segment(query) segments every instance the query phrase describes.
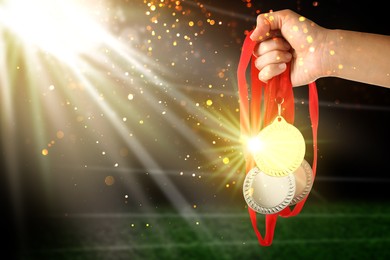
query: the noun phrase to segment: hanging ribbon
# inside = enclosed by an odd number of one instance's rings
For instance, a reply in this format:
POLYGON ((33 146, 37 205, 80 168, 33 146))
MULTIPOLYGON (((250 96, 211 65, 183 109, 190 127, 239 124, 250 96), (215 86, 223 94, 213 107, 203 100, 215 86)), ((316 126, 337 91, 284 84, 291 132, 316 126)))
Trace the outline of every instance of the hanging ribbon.
MULTIPOLYGON (((257 78, 259 72, 254 63, 256 58, 253 54, 256 43, 250 39, 251 32, 247 34, 244 41, 238 66, 237 74, 239 95, 240 115, 240 125, 241 137, 245 139, 258 133, 262 128, 266 126, 275 118, 278 113, 278 108, 275 100, 282 98, 284 110, 282 112, 283 117, 290 124, 294 124, 294 99, 290 75, 290 64, 288 63, 285 72, 280 75, 274 77, 265 84, 257 78), (251 68, 250 73, 251 77, 250 98, 246 76, 247 66, 251 63, 251 68), (262 121, 261 119, 262 99, 264 102, 264 116, 262 121)), ((259 244, 263 246, 268 246, 272 244, 275 229, 278 216, 285 217, 291 217, 297 215, 301 211, 308 196, 296 204, 293 208, 287 207, 280 212, 275 214, 265 214, 265 236, 263 237, 257 227, 257 212, 248 207, 249 214, 253 228, 258 239, 259 244)), ((317 160, 317 134, 319 114, 317 89, 315 82, 309 83, 309 112, 311 121, 313 144, 313 161, 312 165, 313 177, 313 183, 316 174, 317 160)), ((245 169, 246 175, 255 165, 254 159, 249 152, 244 152, 245 160, 245 169)))

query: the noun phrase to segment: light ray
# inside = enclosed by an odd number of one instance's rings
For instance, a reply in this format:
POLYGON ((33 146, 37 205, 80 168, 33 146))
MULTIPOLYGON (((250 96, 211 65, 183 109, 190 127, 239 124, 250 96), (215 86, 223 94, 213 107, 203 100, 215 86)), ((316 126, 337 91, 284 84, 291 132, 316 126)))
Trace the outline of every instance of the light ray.
MULTIPOLYGON (((55 100, 43 100, 38 96, 43 85, 47 86, 45 81, 39 81, 33 75, 32 62, 38 66, 45 66, 39 59, 47 53, 55 60, 62 62, 66 68, 62 71, 75 78, 76 82, 80 84, 92 103, 99 108, 116 132, 136 156, 146 170, 152 170, 162 173, 151 175, 154 181, 180 214, 191 212, 195 213, 188 202, 175 185, 166 175, 164 171, 142 143, 136 138, 128 138, 132 130, 129 125, 125 126, 122 119, 118 115, 109 102, 101 101, 101 94, 83 70, 93 71, 93 67, 84 62, 81 54, 86 51, 97 50, 99 46, 105 46, 115 50, 115 54, 122 57, 126 63, 132 65, 132 69, 146 76, 146 80, 153 82, 160 80, 139 61, 143 61, 146 64, 154 64, 143 57, 120 44, 87 16, 83 16, 84 12, 76 7, 72 1, 69 5, 62 1, 51 1, 38 0, 29 2, 15 1, 6 1, 0 12, 0 23, 4 25, 23 40, 24 53, 27 54, 24 58, 31 69, 26 72, 26 80, 30 86, 28 95, 31 99, 31 110, 34 127, 33 131, 38 143, 42 145, 46 142, 43 137, 47 136, 42 119, 46 108, 54 125, 59 124, 58 113, 50 106, 55 100), (15 20, 19 15, 22 11, 23 19, 15 20)), ((189 128, 180 124, 180 120, 172 113, 168 113, 167 120, 173 124, 178 125, 178 131, 193 144, 199 145, 199 140, 195 141, 189 128)), ((98 55, 97 64, 106 68, 107 60, 103 55, 98 55)), ((8 101, 3 104, 8 104, 5 111, 12 110, 9 93, 3 97, 8 101)), ((67 94, 72 102, 77 102, 79 98, 63 89, 62 92, 67 94)), ((151 106, 153 110, 158 110, 157 104, 151 95, 145 97, 152 99, 151 106)), ((43 174, 47 173, 45 160, 41 156, 41 163, 43 174)), ((11 151, 13 166, 17 165, 17 156, 11 151)), ((4 82, 5 90, 13 89, 8 82, 4 82)), ((59 76, 57 71, 57 79, 64 78, 59 76)), ((206 146, 201 140, 201 147, 206 146)), ((14 193, 20 193, 17 188, 14 193)), ((16 140, 16 136, 9 140, 16 140)), ((91 76, 97 76, 93 72, 91 76)), ((120 75, 124 75, 123 70, 120 75)), ((202 231, 207 234, 207 230, 202 231)))
POLYGON ((96 3, 92 9, 90 5, 82 5, 79 1, 71 0, 66 2, 59 0, 36 0, 30 1, 14 0, 5 2, 0 10, 0 21, 6 26, 10 28, 25 42, 25 46, 37 47, 46 51, 64 60, 69 59, 75 59, 81 53, 96 47, 97 44, 101 43, 101 39, 105 35, 101 29, 101 25, 97 25, 93 16, 98 12, 96 3), (96 10, 94 14, 91 10, 96 10))
MULTIPOLYGON (((160 174, 154 174, 150 175, 157 185, 179 213, 184 216, 189 212, 196 214, 191 205, 182 194, 176 186, 167 176, 157 162, 137 138, 128 138, 128 134, 131 130, 128 125, 126 128, 122 123, 122 121, 108 103, 104 102, 99 102, 99 94, 89 80, 89 79, 75 69, 72 70, 72 71, 88 93, 91 98, 104 114, 116 131, 122 138, 130 149, 135 152, 135 155, 146 170, 151 170, 160 174)), ((207 230, 203 228, 199 229, 205 234, 209 234, 207 230)), ((67 64, 71 68, 75 68, 75 65, 67 64)), ((188 218, 187 221, 191 221, 188 218)))

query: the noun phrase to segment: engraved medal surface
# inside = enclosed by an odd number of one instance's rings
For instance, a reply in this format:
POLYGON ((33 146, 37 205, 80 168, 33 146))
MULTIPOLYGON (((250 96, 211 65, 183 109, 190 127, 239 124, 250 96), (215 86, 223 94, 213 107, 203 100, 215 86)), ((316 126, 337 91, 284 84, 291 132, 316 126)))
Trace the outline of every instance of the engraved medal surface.
POLYGON ((290 205, 294 205, 302 200, 308 195, 311 190, 313 183, 313 172, 311 167, 309 163, 305 160, 303 160, 301 164, 296 171, 293 172, 295 179, 296 187, 294 196, 291 202, 290 201, 290 205))
POLYGON ((285 121, 285 119, 281 116, 277 116, 272 123, 260 131, 256 138, 258 139, 259 147, 252 153, 257 166, 265 173, 272 176, 285 176, 295 171, 301 164, 304 158, 305 150, 305 141, 303 136, 299 130, 294 126, 285 121))
POLYGON ((273 214, 282 210, 290 204, 295 194, 295 178, 293 174, 288 175, 281 177, 275 177, 268 175, 261 171, 258 167, 254 167, 246 175, 243 186, 243 193, 245 200, 250 208, 259 213, 266 214, 273 214))

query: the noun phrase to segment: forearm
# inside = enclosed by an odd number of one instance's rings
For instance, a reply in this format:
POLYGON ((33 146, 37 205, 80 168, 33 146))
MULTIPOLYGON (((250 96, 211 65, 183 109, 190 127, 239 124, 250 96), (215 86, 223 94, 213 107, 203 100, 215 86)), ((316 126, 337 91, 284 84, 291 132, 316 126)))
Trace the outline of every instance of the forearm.
POLYGON ((326 47, 324 53, 324 66, 323 70, 324 76, 333 76, 346 79, 390 88, 390 36, 342 30, 329 30, 326 47))

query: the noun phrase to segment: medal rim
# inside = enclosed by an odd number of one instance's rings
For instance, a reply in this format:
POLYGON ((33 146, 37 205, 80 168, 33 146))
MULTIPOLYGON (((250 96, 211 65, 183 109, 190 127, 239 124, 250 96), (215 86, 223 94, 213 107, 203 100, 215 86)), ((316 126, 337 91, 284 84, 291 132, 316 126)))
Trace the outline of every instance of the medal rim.
POLYGON ((303 168, 305 173, 306 173, 306 185, 302 192, 294 197, 290 203, 290 205, 294 205, 303 200, 310 192, 312 188, 314 182, 313 179, 313 172, 311 167, 309 163, 304 159, 301 164, 301 165, 299 166, 303 168))

